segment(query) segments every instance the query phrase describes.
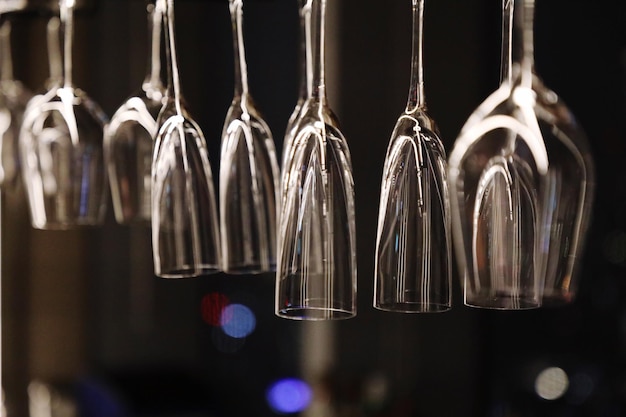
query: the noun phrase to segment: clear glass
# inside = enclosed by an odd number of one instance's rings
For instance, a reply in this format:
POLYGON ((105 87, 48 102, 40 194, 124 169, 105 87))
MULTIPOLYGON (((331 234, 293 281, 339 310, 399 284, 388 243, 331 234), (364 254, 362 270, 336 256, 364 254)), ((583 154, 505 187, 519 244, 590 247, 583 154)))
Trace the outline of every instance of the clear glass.
POLYGON ((276 269, 276 237, 279 170, 273 138, 270 129, 255 106, 252 96, 249 92, 242 23, 243 17, 243 0, 230 0, 229 6, 233 31, 235 66, 235 88, 234 97, 226 117, 222 134, 222 140, 220 170, 220 222, 223 265, 223 270, 228 273, 235 274, 272 272, 276 269))
POLYGON ((90 226, 103 224, 108 187, 103 154, 103 132, 107 117, 96 103, 83 91, 73 86, 72 79, 73 10, 74 1, 60 0, 60 13, 63 36, 63 73, 47 92, 30 100, 26 110, 19 140, 23 179, 26 187, 33 227, 40 229, 63 229, 85 225, 90 226))
POLYGON ((168 278, 190 277, 219 272, 221 263, 220 242, 213 179, 204 135, 185 107, 181 91, 174 34, 174 0, 159 0, 165 11, 168 81, 165 103, 157 119, 158 125, 152 169, 152 234, 154 269, 157 276, 168 278))
MULTIPOLYGON (((532 90, 536 93, 535 114, 545 143, 550 165, 548 179, 550 204, 545 208, 542 243, 547 250, 547 257, 545 265, 545 279, 542 305, 547 306, 556 306, 570 303, 575 299, 578 285, 578 267, 584 247, 595 190, 595 170, 587 136, 567 105, 553 91, 546 87, 534 71, 532 52, 532 41, 527 46, 532 74, 532 90)), ((502 68, 510 68, 505 73, 507 79, 512 79, 512 64, 504 65, 504 61, 513 62, 513 31, 510 23, 507 29, 509 44, 503 43, 502 68)), ((519 6, 512 0, 503 0, 503 22, 513 22, 514 8, 519 6)), ((525 6, 524 13, 533 13, 532 4, 525 6)))
POLYGON ((449 199, 446 178, 446 157, 436 124, 427 114, 423 88, 422 39, 424 0, 413 0, 413 42, 411 82, 407 107, 398 120, 392 134, 384 165, 378 222, 375 264, 374 307, 383 310, 409 313, 447 311, 451 306, 451 254, 452 250, 449 199))
POLYGON ((327 103, 325 88, 324 65, 324 28, 326 0, 306 0, 301 3, 301 12, 304 17, 306 29, 307 98, 303 105, 294 135, 293 149, 288 156, 281 180, 286 186, 281 208, 276 293, 276 314, 284 318, 304 320, 325 320, 350 318, 356 315, 356 241, 354 207, 354 188, 350 156, 346 141, 338 127, 337 121, 327 103))
POLYGON ((19 181, 20 161, 18 148, 19 132, 21 127, 26 106, 32 95, 28 89, 19 81, 14 79, 11 44, 11 21, 0 16, 0 189, 7 189, 15 187, 19 181))
MULTIPOLYGON (((571 113, 553 92, 546 88, 534 72, 533 39, 534 0, 515 2, 514 34, 510 38, 512 62, 501 86, 479 106, 466 123, 457 139, 449 160, 449 174, 456 252, 460 270, 464 272, 465 303, 470 306, 503 309, 521 309, 540 307, 544 295, 566 299, 572 294, 571 278, 581 251, 593 195, 593 172, 592 161, 584 133, 571 113)), ((504 2, 505 9, 514 5, 504 2)), ((503 57, 509 56, 505 46, 503 57)), ((505 43, 509 34, 504 32, 505 43)))
POLYGON ((154 139, 157 133, 157 118, 164 101, 164 89, 161 79, 161 61, 162 11, 159 3, 153 4, 149 3, 147 7, 150 44, 150 57, 147 74, 140 91, 126 100, 114 114, 106 128, 104 145, 106 162, 115 217, 118 223, 123 224, 134 222, 149 222, 151 218, 151 171, 154 139))

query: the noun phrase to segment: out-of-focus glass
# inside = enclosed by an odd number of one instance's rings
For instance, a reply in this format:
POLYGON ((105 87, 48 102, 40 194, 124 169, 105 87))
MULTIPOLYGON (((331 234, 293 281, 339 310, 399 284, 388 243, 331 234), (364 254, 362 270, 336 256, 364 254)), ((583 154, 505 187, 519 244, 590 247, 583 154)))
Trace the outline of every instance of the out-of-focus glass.
POLYGON ((285 190, 282 202, 279 230, 279 255, 277 267, 276 314, 285 318, 305 320, 324 320, 350 318, 356 315, 356 238, 354 209, 354 188, 350 155, 346 141, 338 126, 337 119, 327 105, 324 70, 324 28, 326 0, 301 0, 300 9, 306 25, 307 71, 307 99, 304 103, 295 130, 293 147, 287 158, 281 180, 285 190))
MULTIPOLYGON (((545 86, 534 70, 533 62, 531 60, 532 87, 536 100, 534 109, 549 158, 548 191, 547 205, 544 209, 545 218, 542 227, 542 247, 547 249, 547 257, 545 265, 545 277, 542 306, 556 306, 570 303, 575 299, 578 288, 579 274, 579 266, 584 247, 595 191, 595 173, 594 164, 586 133, 572 112, 557 94, 545 86)), ((525 7, 522 11, 532 18, 534 1, 522 3, 509 0, 509 7, 525 7)), ((503 60, 507 57, 513 58, 513 53, 504 53, 503 60)), ((528 32, 532 35, 532 24, 528 24, 528 32)), ((533 46, 532 37, 528 44, 529 49, 533 46)), ((514 15, 513 10, 508 10, 509 15, 514 15)))
POLYGON ((163 105, 164 89, 161 79, 161 61, 162 11, 159 4, 148 3, 147 7, 150 45, 150 57, 147 74, 139 92, 126 100, 113 115, 105 130, 105 159, 109 176, 109 181, 115 217, 118 223, 125 224, 137 221, 142 222, 149 222, 151 217, 151 173, 154 139, 157 133, 157 117, 163 105))
POLYGON ((229 5, 233 31, 235 66, 235 94, 225 120, 222 136, 220 171, 220 223, 223 265, 223 270, 228 273, 260 273, 274 271, 276 267, 276 245, 277 211, 279 171, 274 143, 270 129, 257 109, 249 91, 242 25, 243 15, 243 0, 230 0, 229 5))
POLYGON ((83 91, 75 87, 72 82, 73 0, 60 0, 60 11, 64 42, 63 73, 59 80, 44 94, 29 100, 20 134, 20 152, 22 163, 22 173, 28 196, 32 225, 39 229, 63 229, 85 225, 100 225, 104 218, 108 188, 103 155, 103 131, 107 118, 98 105, 83 91))
MULTIPOLYGON (((593 191, 593 171, 591 157, 584 133, 572 114, 555 93, 545 87, 534 72, 533 39, 534 0, 516 1, 512 59, 510 80, 505 79, 500 88, 484 101, 467 121, 458 138, 449 159, 450 181, 456 251, 460 269, 464 274, 463 280, 466 305, 502 309, 520 309, 540 307, 544 296, 568 299, 573 293, 572 278, 582 247, 593 191)), ((505 9, 513 4, 504 1, 505 9)))
POLYGON ((20 168, 19 150, 19 131, 21 127, 26 106, 32 95, 28 89, 19 81, 14 79, 11 44, 11 22, 0 15, 0 189, 6 189, 15 187, 18 181, 20 168))
POLYGON ((174 34, 174 0, 159 0, 165 11, 168 81, 165 104, 158 117, 158 125, 152 169, 152 238, 155 275, 166 278, 189 277, 218 272, 221 266, 220 243, 213 179, 205 138, 199 126, 190 116, 185 106, 181 91, 174 34))
POLYGON ((423 0, 413 0, 413 49, 411 82, 407 107, 396 123, 388 149, 383 172, 376 245, 374 299, 373 306, 381 310, 411 313, 447 311, 451 306, 451 254, 452 250, 449 199, 446 178, 446 156, 435 122, 427 113, 424 95, 422 58, 423 0))

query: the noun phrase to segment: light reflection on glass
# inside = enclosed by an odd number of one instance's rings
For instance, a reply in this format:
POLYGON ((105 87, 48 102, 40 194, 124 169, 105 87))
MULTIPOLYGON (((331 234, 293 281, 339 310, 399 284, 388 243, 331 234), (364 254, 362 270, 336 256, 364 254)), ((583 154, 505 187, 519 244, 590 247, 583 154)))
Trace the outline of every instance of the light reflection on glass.
POLYGON ((240 304, 231 304, 223 309, 220 319, 220 324, 224 333, 234 338, 244 338, 250 335, 254 330, 256 326, 256 318, 254 314, 247 306, 240 304))
POLYGON ((310 404, 312 397, 312 391, 308 384, 301 380, 293 378, 286 378, 278 381, 271 385, 267 393, 267 399, 268 403, 273 410, 279 413, 294 413, 302 411, 310 404))

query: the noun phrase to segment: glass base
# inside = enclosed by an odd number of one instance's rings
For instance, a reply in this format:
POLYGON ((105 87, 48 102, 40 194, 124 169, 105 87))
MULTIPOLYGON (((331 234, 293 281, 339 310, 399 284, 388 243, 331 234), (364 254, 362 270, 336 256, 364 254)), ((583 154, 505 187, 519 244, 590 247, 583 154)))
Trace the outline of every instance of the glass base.
POLYGON ((352 318, 356 316, 356 311, 341 309, 331 309, 308 307, 291 307, 277 310, 276 315, 282 318, 297 320, 321 321, 326 320, 342 320, 352 318))
POLYGON ((381 311, 403 313, 435 313, 444 312, 450 310, 451 306, 450 304, 436 303, 420 303, 417 302, 413 303, 374 303, 373 307, 381 311))
POLYGON ((177 269, 162 271, 154 274, 161 278, 171 279, 186 278, 198 277, 198 276, 214 274, 218 273, 223 271, 217 266, 213 265, 202 265, 198 266, 187 266, 177 269))
POLYGON ((273 263, 267 264, 253 263, 255 264, 243 264, 225 265, 222 272, 233 275, 259 274, 276 272, 276 264, 274 261, 273 263))

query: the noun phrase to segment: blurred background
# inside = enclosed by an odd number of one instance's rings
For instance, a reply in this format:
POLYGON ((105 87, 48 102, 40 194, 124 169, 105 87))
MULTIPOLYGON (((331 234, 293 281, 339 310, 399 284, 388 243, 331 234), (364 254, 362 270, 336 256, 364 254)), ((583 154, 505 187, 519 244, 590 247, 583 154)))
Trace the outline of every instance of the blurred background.
MULTIPOLYGON (((358 317, 342 322, 294 322, 274 317, 274 276, 210 276, 170 281, 153 276, 149 228, 117 225, 110 206, 105 227, 67 231, 37 231, 30 227, 23 187, 3 194, 2 229, 2 370, 7 416, 178 416, 403 416, 473 417, 570 416, 617 417, 626 415, 626 26, 626 4, 618 0, 538 0, 536 12, 536 69, 546 83, 564 99, 587 131, 596 162, 598 183, 593 218, 579 277, 581 281, 578 300, 566 307, 517 312, 486 311, 463 307, 458 277, 451 312, 428 315, 407 315, 379 312, 372 308, 375 233, 383 160, 393 125, 406 104, 409 80, 411 10, 410 1, 328 0, 327 70, 330 104, 338 116, 352 153, 355 179, 359 278, 358 317), (219 313, 228 308, 234 325, 220 325, 219 313)), ((479 103, 499 85, 501 2, 439 0, 425 2, 424 56, 426 100, 448 152, 465 120, 479 103)), ((141 85, 146 71, 148 46, 145 7, 143 0, 88 0, 76 14, 74 80, 83 89, 110 114, 141 85)), ((183 92, 208 141, 213 173, 218 172, 221 128, 233 93, 233 57, 227 1, 176 0, 177 41, 183 92)), ((296 0, 250 0, 245 3, 244 22, 251 92, 272 130, 279 151, 287 120, 296 102, 298 87, 298 9, 296 0)), ((12 15, 15 75, 34 92, 41 92, 48 74, 45 29, 50 13, 36 9, 12 15)))

